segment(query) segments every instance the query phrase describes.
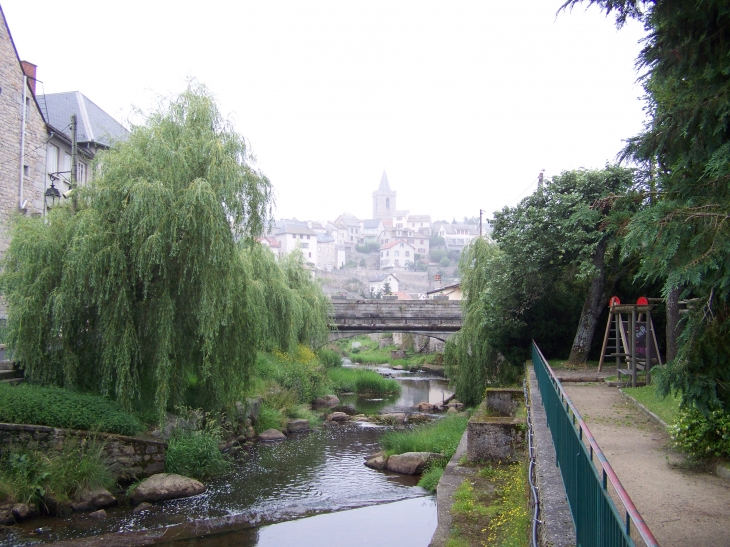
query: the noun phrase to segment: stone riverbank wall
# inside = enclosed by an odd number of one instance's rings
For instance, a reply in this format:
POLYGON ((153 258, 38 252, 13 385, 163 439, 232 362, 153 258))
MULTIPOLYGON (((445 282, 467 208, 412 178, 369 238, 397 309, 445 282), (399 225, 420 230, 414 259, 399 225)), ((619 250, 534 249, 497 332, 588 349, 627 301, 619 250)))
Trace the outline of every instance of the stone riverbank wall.
POLYGON ((0 423, 0 455, 19 448, 30 450, 38 450, 46 453, 61 451, 69 442, 78 443, 98 442, 101 446, 105 457, 109 460, 111 469, 117 480, 128 481, 145 477, 164 471, 164 467, 167 444, 161 441, 104 433, 93 433, 85 431, 56 428, 44 426, 0 423))

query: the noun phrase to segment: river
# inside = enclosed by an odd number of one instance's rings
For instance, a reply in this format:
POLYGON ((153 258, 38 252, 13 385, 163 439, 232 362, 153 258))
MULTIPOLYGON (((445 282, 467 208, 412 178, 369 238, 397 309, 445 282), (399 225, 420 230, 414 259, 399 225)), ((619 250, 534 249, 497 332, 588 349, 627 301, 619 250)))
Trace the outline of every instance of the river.
MULTIPOLYGON (((271 547, 319 545, 328 540, 352 546, 393 544, 403 547, 426 547, 436 526, 435 498, 416 485, 418 478, 370 469, 364 466, 364 457, 379 450, 379 438, 386 427, 354 422, 341 425, 329 424, 307 433, 294 435, 279 444, 258 443, 236 460, 230 473, 209 482, 207 492, 195 497, 156 504, 152 510, 136 514, 128 507, 110 508, 106 520, 94 520, 84 513, 65 518, 43 518, 9 528, 0 537, 0 546, 64 543, 70 545, 162 545, 213 547, 232 545, 271 547)), ((421 373, 410 374, 380 369, 395 374, 402 387, 401 395, 376 399, 352 395, 341 397, 343 404, 353 404, 360 413, 404 411, 422 401, 439 402, 451 395, 444 380, 421 373)))

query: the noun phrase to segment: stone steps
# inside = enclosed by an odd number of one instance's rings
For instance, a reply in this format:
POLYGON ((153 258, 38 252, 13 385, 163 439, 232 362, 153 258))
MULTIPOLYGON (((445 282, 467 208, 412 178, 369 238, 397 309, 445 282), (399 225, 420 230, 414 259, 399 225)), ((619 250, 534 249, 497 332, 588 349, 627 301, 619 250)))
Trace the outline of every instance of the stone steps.
MULTIPOLYGON (((14 363, 7 359, 6 360, 2 354, 0 361, 0 383, 3 383, 15 385, 23 382, 24 380, 22 371, 16 369, 14 363)), ((4 354, 4 347, 0 348, 1 349, 4 354)))

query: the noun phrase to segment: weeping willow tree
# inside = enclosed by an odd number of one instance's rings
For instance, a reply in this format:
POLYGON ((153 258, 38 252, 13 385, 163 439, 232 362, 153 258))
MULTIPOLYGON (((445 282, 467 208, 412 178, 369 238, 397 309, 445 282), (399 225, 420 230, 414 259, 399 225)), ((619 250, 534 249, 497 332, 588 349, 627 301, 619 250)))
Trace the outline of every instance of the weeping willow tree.
POLYGON ((250 296, 249 305, 253 314, 258 310, 267 310, 265 314, 258 313, 255 325, 257 338, 261 348, 266 350, 277 349, 291 353, 300 344, 316 347, 326 342, 329 330, 327 320, 331 305, 329 299, 322 291, 320 286, 312 280, 311 274, 305 263, 303 254, 297 249, 277 262, 273 254, 261 245, 246 245, 240 253, 250 283, 248 290, 250 296))
POLYGON ((272 211, 272 188, 268 179, 255 169, 245 140, 223 119, 209 91, 195 83, 178 97, 162 105, 143 125, 133 128, 128 139, 99 156, 95 181, 77 192, 74 207, 57 207, 44 219, 21 218, 16 223, 1 278, 8 305, 9 345, 30 381, 109 395, 128 407, 154 405, 160 418, 174 404, 184 403, 190 389, 209 408, 221 407, 242 392, 258 346, 277 344, 288 347, 296 340, 321 338, 326 315, 319 318, 324 306, 302 279, 304 268, 293 258, 278 272, 272 259, 254 250, 253 238, 261 233, 272 211), (249 241, 249 250, 241 250, 234 240, 249 241))
POLYGON ((476 405, 482 400, 486 387, 509 384, 515 381, 521 369, 513 364, 499 349, 501 338, 510 337, 510 333, 520 326, 509 273, 502 251, 482 238, 477 238, 462 252, 459 267, 461 277, 463 322, 461 330, 448 340, 445 350, 445 363, 447 373, 452 382, 458 399, 468 405, 476 405))

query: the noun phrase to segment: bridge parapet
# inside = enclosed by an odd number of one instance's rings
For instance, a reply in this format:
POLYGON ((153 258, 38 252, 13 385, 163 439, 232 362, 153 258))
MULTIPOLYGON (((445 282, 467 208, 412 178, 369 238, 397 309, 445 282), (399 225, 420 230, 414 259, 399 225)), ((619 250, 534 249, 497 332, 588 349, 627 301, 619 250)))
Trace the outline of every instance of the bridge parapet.
POLYGON ((429 335, 442 339, 449 334, 460 330, 462 323, 462 311, 459 301, 416 300, 412 301, 392 300, 335 300, 333 304, 333 313, 330 319, 330 326, 339 333, 337 337, 360 332, 408 332, 429 335))

